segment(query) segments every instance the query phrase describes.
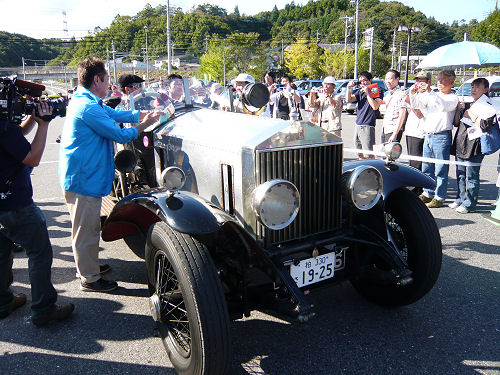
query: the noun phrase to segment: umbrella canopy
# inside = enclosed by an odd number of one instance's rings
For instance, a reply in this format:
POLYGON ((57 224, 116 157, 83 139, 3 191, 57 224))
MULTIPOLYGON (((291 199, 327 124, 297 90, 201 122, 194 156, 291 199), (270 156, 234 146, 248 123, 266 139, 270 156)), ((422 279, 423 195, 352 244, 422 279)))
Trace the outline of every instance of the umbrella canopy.
POLYGON ((465 41, 451 44, 440 47, 433 51, 424 58, 417 67, 417 69, 448 68, 469 67, 484 67, 500 65, 500 49, 494 45, 484 42, 465 41))

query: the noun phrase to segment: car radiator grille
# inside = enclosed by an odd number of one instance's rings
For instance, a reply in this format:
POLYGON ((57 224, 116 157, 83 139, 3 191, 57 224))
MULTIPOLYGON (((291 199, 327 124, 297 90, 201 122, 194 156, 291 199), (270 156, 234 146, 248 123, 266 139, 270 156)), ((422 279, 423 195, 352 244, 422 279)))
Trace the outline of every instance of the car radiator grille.
POLYGON ((339 227, 341 223, 341 196, 340 181, 343 160, 342 151, 342 144, 333 144, 302 148, 291 148, 272 150, 256 151, 256 159, 255 172, 257 185, 273 179, 284 179, 290 181, 298 188, 301 200, 298 215, 292 224, 281 230, 271 230, 257 222, 257 238, 264 242, 264 246, 268 248, 279 243, 304 238, 315 234, 327 232, 339 227))

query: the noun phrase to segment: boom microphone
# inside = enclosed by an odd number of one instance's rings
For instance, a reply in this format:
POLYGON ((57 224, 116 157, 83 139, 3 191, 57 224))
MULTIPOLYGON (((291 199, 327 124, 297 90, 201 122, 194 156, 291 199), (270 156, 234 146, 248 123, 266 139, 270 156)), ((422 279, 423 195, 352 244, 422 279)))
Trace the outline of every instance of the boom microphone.
POLYGON ((43 91, 45 90, 45 86, 40 84, 35 83, 30 81, 20 80, 22 79, 16 79, 15 84, 16 87, 23 89, 29 90, 31 96, 37 97, 41 96, 43 91))

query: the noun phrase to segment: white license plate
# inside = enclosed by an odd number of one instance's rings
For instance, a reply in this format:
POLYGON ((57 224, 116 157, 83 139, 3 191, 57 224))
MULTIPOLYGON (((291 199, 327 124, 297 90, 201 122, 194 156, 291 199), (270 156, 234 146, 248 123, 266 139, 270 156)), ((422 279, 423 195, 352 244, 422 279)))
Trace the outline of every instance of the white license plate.
POLYGON ((301 287, 316 283, 333 277, 335 269, 343 268, 336 263, 340 263, 341 259, 336 262, 336 252, 332 252, 318 256, 315 258, 311 258, 300 261, 298 265, 291 264, 290 269, 290 274, 299 287, 301 287))

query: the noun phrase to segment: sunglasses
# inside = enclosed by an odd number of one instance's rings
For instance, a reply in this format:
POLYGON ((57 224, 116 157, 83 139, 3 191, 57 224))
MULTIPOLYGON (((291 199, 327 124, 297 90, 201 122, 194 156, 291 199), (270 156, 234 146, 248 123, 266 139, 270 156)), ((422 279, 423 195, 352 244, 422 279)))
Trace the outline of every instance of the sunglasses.
POLYGON ((139 83, 134 83, 132 84, 126 86, 126 87, 135 89, 141 87, 141 84, 139 83))

